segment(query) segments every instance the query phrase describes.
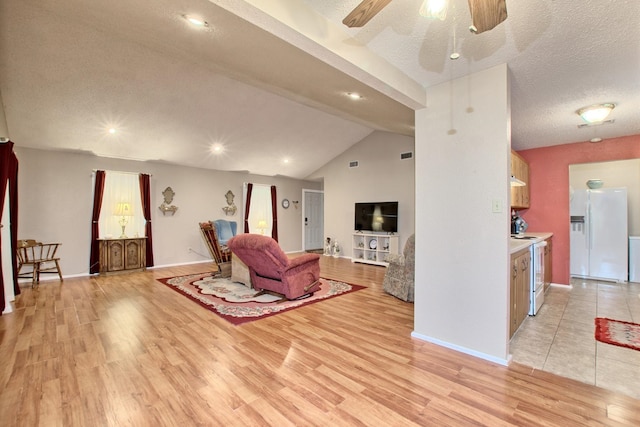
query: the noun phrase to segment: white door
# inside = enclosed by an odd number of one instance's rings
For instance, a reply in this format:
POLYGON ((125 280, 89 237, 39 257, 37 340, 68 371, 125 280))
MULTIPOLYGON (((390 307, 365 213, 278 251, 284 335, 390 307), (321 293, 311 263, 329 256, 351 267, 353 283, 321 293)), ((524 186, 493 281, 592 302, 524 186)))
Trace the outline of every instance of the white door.
POLYGON ((304 244, 304 250, 322 249, 323 247, 324 198, 323 192, 311 190, 303 190, 304 199, 303 210, 304 244))

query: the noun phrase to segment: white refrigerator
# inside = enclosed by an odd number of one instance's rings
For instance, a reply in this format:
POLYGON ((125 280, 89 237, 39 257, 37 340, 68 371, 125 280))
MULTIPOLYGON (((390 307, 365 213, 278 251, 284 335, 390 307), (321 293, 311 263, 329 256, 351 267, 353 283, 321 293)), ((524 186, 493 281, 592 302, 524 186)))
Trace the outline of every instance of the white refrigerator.
POLYGON ((628 255, 627 188, 608 188, 591 190, 576 190, 571 194, 570 211, 570 276, 609 280, 619 282, 628 281, 628 255))

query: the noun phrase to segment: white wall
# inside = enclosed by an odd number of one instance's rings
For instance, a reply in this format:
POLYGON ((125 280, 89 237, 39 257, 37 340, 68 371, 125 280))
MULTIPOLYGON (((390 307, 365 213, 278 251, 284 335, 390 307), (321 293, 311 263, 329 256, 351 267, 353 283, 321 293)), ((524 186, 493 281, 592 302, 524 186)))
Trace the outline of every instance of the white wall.
POLYGON ((601 179, 605 182, 603 188, 626 187, 628 196, 628 202, 629 234, 633 236, 640 236, 640 192, 640 159, 625 160, 582 164, 570 165, 569 168, 570 186, 574 189, 587 189, 586 181, 589 179, 601 179))
POLYGON ((376 131, 314 173, 309 177, 314 178, 323 177, 325 193, 324 198, 324 236, 337 239, 342 249, 342 257, 351 257, 352 237, 354 230, 354 202, 399 201, 398 232, 401 252, 407 239, 414 231, 414 159, 401 160, 399 154, 415 150, 413 138, 385 132, 376 131), (350 161, 358 161, 360 166, 353 168, 349 167, 350 161))
POLYGON ((19 211, 18 238, 32 238, 42 241, 61 242, 61 268, 64 276, 87 275, 89 270, 90 228, 93 195, 92 170, 99 169, 151 174, 151 194, 154 260, 156 266, 180 264, 209 260, 210 256, 199 231, 198 222, 223 218, 237 221, 241 231, 243 214, 242 183, 247 182, 276 185, 278 198, 279 242, 284 251, 289 252, 301 250, 301 209, 283 209, 280 204, 281 199, 302 200, 302 188, 320 189, 321 183, 277 177, 270 177, 231 172, 224 172, 149 162, 142 162, 103 158, 81 153, 46 151, 15 147, 19 163, 19 211), (164 216, 158 208, 163 201, 162 191, 169 186, 176 192, 172 203, 179 208, 175 215, 164 216), (226 204, 225 193, 229 190, 233 191, 238 210, 234 217, 226 217, 222 209, 226 204), (189 252, 188 248, 193 248, 195 253, 189 252))
POLYGON ((466 77, 428 89, 427 96, 429 108, 416 112, 416 274, 414 336, 506 365, 508 358, 509 279, 509 194, 510 119, 507 66, 501 65, 466 77), (494 200, 503 207, 499 214, 491 211, 494 200), (470 102, 474 112, 466 112, 470 102))

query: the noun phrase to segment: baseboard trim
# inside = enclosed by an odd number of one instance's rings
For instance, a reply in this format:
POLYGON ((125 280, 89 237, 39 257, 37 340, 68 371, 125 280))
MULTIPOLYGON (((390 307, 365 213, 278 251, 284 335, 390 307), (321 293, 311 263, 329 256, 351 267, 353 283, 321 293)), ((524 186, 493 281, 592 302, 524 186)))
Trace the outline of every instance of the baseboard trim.
POLYGON ((411 334, 412 337, 425 341, 450 349, 482 359, 505 366, 507 366, 511 363, 512 356, 509 354, 506 359, 497 357, 464 347, 450 343, 431 337, 422 334, 416 333, 414 330, 411 334))

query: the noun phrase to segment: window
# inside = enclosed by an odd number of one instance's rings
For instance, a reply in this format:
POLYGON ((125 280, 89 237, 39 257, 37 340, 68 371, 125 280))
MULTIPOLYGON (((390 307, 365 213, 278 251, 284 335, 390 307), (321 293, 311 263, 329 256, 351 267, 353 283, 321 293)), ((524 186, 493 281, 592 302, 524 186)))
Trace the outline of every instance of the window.
POLYGON ((144 218, 140 193, 139 175, 132 173, 107 171, 106 173, 101 212, 99 222, 100 236, 107 238, 130 237, 145 236, 145 226, 146 222, 144 218))

